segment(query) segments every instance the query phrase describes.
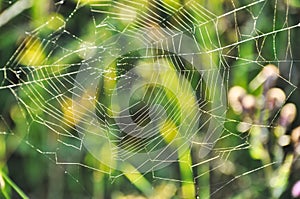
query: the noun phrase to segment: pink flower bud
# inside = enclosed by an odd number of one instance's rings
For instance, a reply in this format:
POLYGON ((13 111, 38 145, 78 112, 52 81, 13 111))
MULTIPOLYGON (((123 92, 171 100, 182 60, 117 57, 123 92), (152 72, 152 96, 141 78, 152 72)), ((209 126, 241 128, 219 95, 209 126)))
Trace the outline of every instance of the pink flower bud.
POLYGON ((267 65, 266 65, 258 75, 251 81, 249 86, 252 91, 256 90, 257 88, 263 84, 264 84, 264 89, 266 89, 266 90, 272 87, 275 83, 279 75, 279 70, 275 65, 269 64, 267 65))
POLYGON ((284 105, 280 113, 280 117, 279 124, 282 126, 286 127, 293 122, 296 116, 296 111, 297 111, 296 107, 293 103, 289 103, 285 105, 284 105))
POLYGON ((265 79, 271 79, 275 80, 277 79, 279 74, 279 70, 276 66, 272 64, 269 64, 265 66, 261 72, 261 74, 264 78, 265 79))
POLYGON ((300 196, 300 181, 297 181, 294 185, 292 189, 292 196, 295 198, 299 198, 300 196))
POLYGON ((282 89, 277 88, 273 88, 269 90, 268 90, 266 94, 266 107, 268 110, 272 110, 276 108, 280 108, 284 103, 286 99, 286 96, 282 89))
POLYGON ((246 93, 245 89, 239 86, 235 86, 231 88, 230 89, 228 93, 228 99, 229 103, 233 110, 235 112, 239 114, 242 113, 243 109, 241 102, 242 98, 246 95, 246 93))
POLYGON ((253 111, 255 109, 256 105, 256 98, 252 95, 246 95, 242 100, 242 105, 244 109, 244 110, 249 111, 253 111))
POLYGON ((291 137, 292 142, 296 145, 297 144, 299 143, 300 139, 300 126, 292 130, 291 137))

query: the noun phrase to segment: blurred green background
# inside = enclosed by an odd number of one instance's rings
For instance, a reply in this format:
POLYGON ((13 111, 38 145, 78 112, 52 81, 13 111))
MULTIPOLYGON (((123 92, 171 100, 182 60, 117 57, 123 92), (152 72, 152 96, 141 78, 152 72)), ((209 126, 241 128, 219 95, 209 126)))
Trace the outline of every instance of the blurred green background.
MULTIPOLYGON (((54 0, 12 1, 0 0, 0 188, 0 198, 168 198, 293 198, 291 191, 296 181, 300 180, 299 147, 299 103, 300 96, 299 89, 300 31, 297 25, 300 21, 300 0, 269 0, 265 1, 235 0, 190 1, 186 0, 139 0, 135 1, 117 0, 68 0, 62 1, 54 0), (178 162, 157 171, 144 174, 138 172, 128 164, 125 169, 129 172, 123 172, 113 169, 99 161, 83 148, 80 152, 66 144, 79 146, 74 129, 77 119, 85 116, 71 111, 72 97, 71 88, 76 72, 84 61, 94 55, 95 46, 128 28, 130 30, 140 29, 147 26, 152 27, 159 26, 184 31, 189 35, 193 34, 203 52, 214 51, 209 57, 203 58, 203 62, 215 63, 216 68, 207 67, 220 73, 227 92, 224 96, 228 97, 228 111, 220 117, 224 123, 222 137, 216 140, 214 149, 206 159, 200 159, 198 155, 201 137, 197 135, 190 151, 183 151, 178 162), (229 47, 216 50, 224 45, 229 47), (284 99, 279 98, 283 91, 284 99), (195 29, 187 31, 190 26, 195 29)), ((101 91, 97 99, 109 108, 109 97, 116 84, 118 77, 134 65, 151 63, 151 61, 133 58, 144 53, 136 52, 104 68, 110 71, 103 75, 101 91)), ((178 112, 189 112, 194 109, 180 110, 179 106, 187 100, 183 97, 174 103, 167 90, 146 90, 163 96, 162 106, 171 102, 168 120, 160 126, 161 140, 167 145, 177 136, 177 127, 181 121, 176 119, 178 112)), ((198 82, 202 81, 199 71, 185 76, 191 82, 197 96, 206 95, 206 100, 210 101, 209 93, 213 93, 213 88, 209 88, 210 84, 198 86, 198 82)), ((182 59, 166 57, 162 60, 167 62, 178 71, 184 69, 194 71, 186 62, 181 65, 175 62, 182 59)), ((109 123, 111 118, 108 110, 101 110, 97 114, 109 123)), ((100 152, 105 160, 111 153, 103 146, 100 152)), ((188 97, 194 93, 188 90, 183 94, 188 97)), ((157 103, 149 96, 146 103, 157 103)), ((209 112, 209 102, 203 109, 209 112)), ((165 52, 155 52, 157 56, 165 52)), ((204 126, 200 132, 208 128, 204 126)), ((217 91, 221 85, 217 85, 217 91)))

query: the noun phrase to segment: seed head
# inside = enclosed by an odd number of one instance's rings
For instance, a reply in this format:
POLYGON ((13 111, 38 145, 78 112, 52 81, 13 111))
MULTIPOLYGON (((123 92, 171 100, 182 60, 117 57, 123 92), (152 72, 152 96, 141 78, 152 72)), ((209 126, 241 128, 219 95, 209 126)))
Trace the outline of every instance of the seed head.
POLYGON ((272 110, 278 108, 280 108, 284 103, 286 99, 286 96, 282 89, 277 88, 273 88, 269 90, 268 90, 266 94, 266 107, 268 110, 272 110))
POLYGON ((243 98, 246 94, 246 93, 245 89, 239 86, 235 86, 231 88, 230 89, 228 93, 228 99, 229 103, 234 111, 235 112, 239 114, 242 113, 243 109, 241 102, 243 98))
POLYGON ((278 140, 278 144, 283 147, 289 145, 291 140, 289 135, 284 135, 280 136, 278 140))
POLYGON ((299 143, 300 139, 300 126, 292 130, 291 137, 291 141, 292 139, 293 144, 295 144, 295 145, 299 143))
POLYGON ((285 105, 284 105, 280 113, 280 117, 279 122, 280 125, 285 127, 292 123, 294 120, 296 116, 296 111, 297 111, 296 107, 293 103, 289 103, 285 105))
POLYGON ((263 84, 264 84, 265 91, 267 89, 268 89, 273 86, 277 79, 279 75, 279 70, 276 66, 272 64, 267 64, 260 73, 251 81, 249 86, 251 90, 255 90, 260 86, 263 84))
POLYGON ((261 72, 261 74, 266 81, 266 79, 270 79, 270 78, 274 80, 276 80, 277 79, 279 74, 279 70, 276 66, 272 64, 269 64, 265 66, 261 72))
POLYGON ((242 105, 244 109, 244 110, 249 111, 253 111, 255 109, 256 105, 256 98, 252 95, 247 95, 243 97, 242 101, 242 105))

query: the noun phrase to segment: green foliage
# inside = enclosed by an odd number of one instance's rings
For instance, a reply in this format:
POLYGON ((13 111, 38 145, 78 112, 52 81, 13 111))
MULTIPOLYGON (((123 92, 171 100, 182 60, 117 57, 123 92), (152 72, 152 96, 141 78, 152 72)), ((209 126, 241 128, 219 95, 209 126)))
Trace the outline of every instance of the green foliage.
MULTIPOLYGON (((299 70, 295 68, 293 61, 298 59, 296 42, 298 29, 289 22, 291 8, 294 17, 300 17, 298 0, 282 1, 267 1, 261 4, 253 1, 198 1, 201 15, 194 12, 193 4, 184 0, 161 0, 166 9, 181 11, 183 4, 189 13, 178 12, 178 18, 167 17, 161 9, 162 5, 154 5, 156 1, 105 1, 91 0, 54 2, 49 0, 33 0, 32 4, 0 27, 0 67, 0 96, 0 194, 0 198, 131 198, 193 198, 197 195, 201 198, 290 198, 292 185, 300 178, 296 175, 300 167, 297 161, 300 146, 296 127, 299 125, 299 116, 286 108, 289 101, 299 110, 297 83, 293 78, 299 76, 299 70), (150 24, 149 19, 161 16, 166 18, 164 26, 172 26, 185 31, 194 37, 200 47, 199 52, 210 52, 201 56, 205 74, 214 71, 221 74, 223 82, 212 80, 205 82, 201 73, 188 64, 186 60, 178 57, 148 60, 135 58, 146 52, 132 52, 102 68, 105 72, 101 79, 97 95, 97 114, 99 118, 99 129, 106 125, 112 128, 105 129, 108 139, 97 150, 104 161, 100 161, 83 146, 80 146, 80 135, 75 126, 84 120, 87 111, 79 108, 79 112, 72 110, 72 81, 76 76, 76 70, 100 51, 102 42, 130 27, 130 22, 142 13, 147 13, 147 17, 140 22, 150 24), (154 104, 166 107, 166 120, 158 124, 159 140, 153 141, 150 147, 154 145, 165 146, 171 144, 173 148, 178 149, 178 161, 158 170, 142 173, 133 165, 125 162, 119 170, 113 167, 118 163, 112 158, 114 152, 110 151, 111 143, 132 151, 148 151, 145 139, 126 135, 121 141, 117 139, 120 128, 115 125, 113 111, 119 109, 118 104, 110 104, 113 93, 120 78, 137 65, 149 65, 161 61, 171 69, 168 73, 157 75, 155 71, 136 71, 146 80, 157 77, 161 87, 149 84, 146 89, 138 87, 135 91, 138 97, 130 99, 130 104, 135 104, 130 110, 137 124, 145 127, 151 120, 149 114, 139 114, 139 110, 147 110, 154 104), (209 129, 206 119, 212 116, 220 125, 223 133, 220 138, 216 138, 213 149, 206 159, 200 159, 199 153, 205 133, 209 129), (191 149, 185 148, 185 140, 178 138, 186 133, 189 126, 181 126, 185 117, 192 123, 199 108, 201 112, 201 123, 203 127, 195 136, 191 149), (228 94, 228 112, 215 116, 210 112, 213 107, 212 102, 228 94), (279 106, 275 107, 277 94, 270 100, 267 94, 273 87, 277 87, 285 93, 286 97, 279 106), (264 76, 264 71, 271 62, 279 69, 274 78, 264 76), (238 96, 234 94, 231 103, 230 88, 237 86, 245 92, 238 96), (132 6, 141 13, 134 13, 119 8, 118 3, 125 8, 132 6), (203 98, 207 101, 196 108, 196 101, 203 98), (91 14, 91 11, 101 4, 100 12, 91 14), (187 27, 197 24, 199 28, 187 31, 187 27), (177 97, 172 91, 183 87, 177 97), (183 68, 194 72, 185 74, 183 68), (183 80, 178 76, 178 71, 182 72, 183 80), (140 93, 144 94, 145 100, 139 98, 140 93), (269 103, 274 103, 272 108, 268 108, 269 103), (118 5, 110 9, 109 4, 118 5), (222 93, 223 86, 228 93, 222 93), (21 72, 19 77, 15 71, 21 72), (63 83, 59 77, 65 78, 63 83), (190 83, 191 87, 184 87, 190 83), (147 11, 150 7, 153 12, 147 11)), ((0 12, 4 12, 19 1, 0 0, 0 12)), ((87 92, 80 103, 86 105, 91 93, 87 92)), ((102 52, 103 64, 113 52, 102 52)), ((167 52, 152 52, 157 58, 167 52)))

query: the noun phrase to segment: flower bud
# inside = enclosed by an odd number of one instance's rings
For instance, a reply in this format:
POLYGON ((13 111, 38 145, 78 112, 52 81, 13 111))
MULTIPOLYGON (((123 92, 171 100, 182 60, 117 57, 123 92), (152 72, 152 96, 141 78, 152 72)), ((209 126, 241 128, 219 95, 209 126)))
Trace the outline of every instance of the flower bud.
POLYGON ((298 144, 294 146, 294 150, 295 154, 299 156, 300 154, 300 145, 298 142, 298 144))
POLYGON ((296 116, 296 111, 297 111, 296 107, 293 103, 289 103, 285 105, 284 105, 280 113, 280 117, 279 122, 280 125, 286 127, 293 122, 296 116))
POLYGON ((263 79, 268 79, 270 78, 275 80, 277 79, 279 74, 279 70, 276 66, 272 64, 269 64, 265 66, 261 72, 262 76, 265 78, 263 79))
POLYGON ((255 90, 264 83, 264 88, 267 89, 273 86, 278 77, 279 73, 279 70, 275 65, 271 64, 267 64, 263 69, 250 83, 250 89, 254 91, 255 90))
POLYGON ((252 95, 245 95, 247 96, 243 97, 242 101, 242 105, 244 109, 244 110, 249 111, 253 111, 255 109, 256 105, 256 100, 254 96, 252 95))
POLYGON ((283 147, 286 146, 288 146, 289 145, 291 140, 289 135, 284 135, 280 136, 278 140, 278 144, 283 147))
POLYGON ((292 130, 291 137, 291 139, 294 145, 298 144, 300 140, 300 126, 292 130))
POLYGON ((234 112, 238 113, 238 114, 242 113, 243 109, 241 102, 242 98, 246 95, 246 93, 245 89, 239 86, 235 86, 231 88, 230 89, 228 93, 228 99, 229 103, 231 106, 234 112))
POLYGON ((280 108, 284 103, 286 99, 286 96, 282 89, 277 88, 273 88, 269 90, 268 90, 266 94, 266 107, 268 110, 272 110, 278 108, 280 108))

